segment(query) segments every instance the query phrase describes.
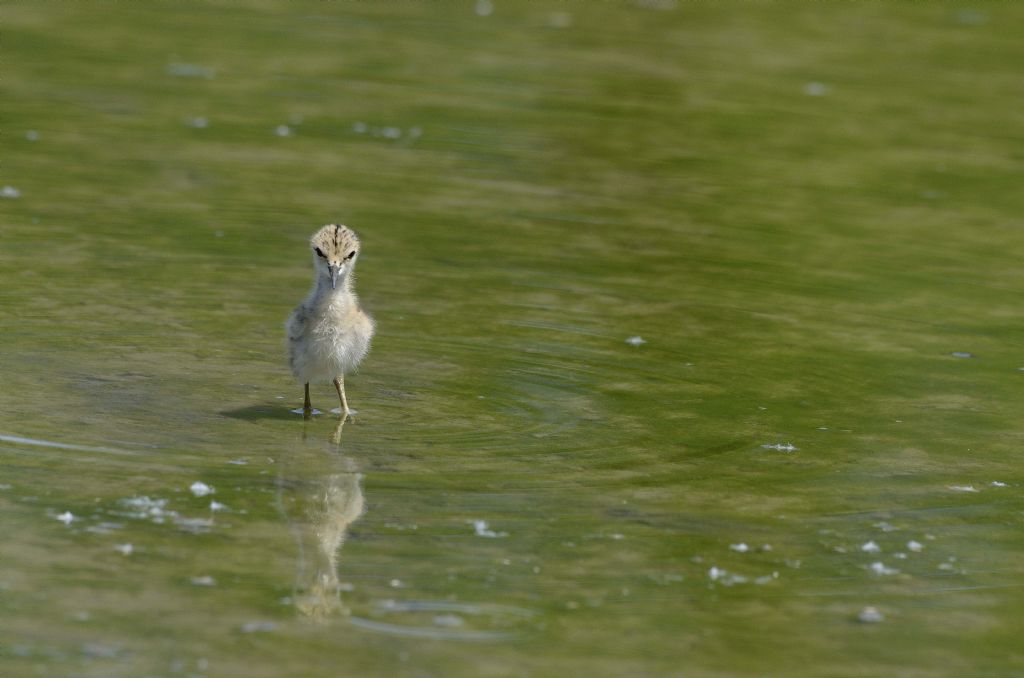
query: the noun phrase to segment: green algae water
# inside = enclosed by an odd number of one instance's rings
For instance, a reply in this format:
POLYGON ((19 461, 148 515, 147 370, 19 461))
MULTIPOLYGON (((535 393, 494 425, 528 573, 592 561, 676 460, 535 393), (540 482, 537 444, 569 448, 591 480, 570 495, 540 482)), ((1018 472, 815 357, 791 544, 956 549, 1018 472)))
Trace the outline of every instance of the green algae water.
MULTIPOLYGON (((1024 365, 1021 116, 1022 8, 1006 3, 850 4, 480 3, 7 3, 4 9, 4 94, 0 210, 0 674, 7 676, 398 676, 1007 675, 1023 672, 1024 365), (311 284, 307 236, 332 220, 353 226, 364 242, 356 290, 379 326, 370 356, 346 384, 355 419, 295 416, 303 395, 285 366, 283 321, 311 284)), ((338 404, 329 384, 311 394, 323 413, 338 404)))

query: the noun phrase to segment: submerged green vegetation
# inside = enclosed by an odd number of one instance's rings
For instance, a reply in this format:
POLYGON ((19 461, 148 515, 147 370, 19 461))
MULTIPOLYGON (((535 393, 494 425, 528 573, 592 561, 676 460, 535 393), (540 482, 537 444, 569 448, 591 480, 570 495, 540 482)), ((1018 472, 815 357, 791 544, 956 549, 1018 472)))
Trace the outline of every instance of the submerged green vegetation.
MULTIPOLYGON (((280 2, 8 3, 4 10, 4 101, 0 217, 0 506, 3 516, 1 675, 113 676, 932 675, 1021 673, 1024 482, 1022 451, 1024 193, 1019 191, 1024 9, 1008 3, 443 3, 280 2), (379 331, 361 372, 346 381, 355 421, 294 416, 303 394, 285 369, 282 324, 311 281, 307 236, 330 220, 352 225, 363 241, 357 288, 379 331)), ((313 387, 314 406, 335 407, 331 385, 313 387)))

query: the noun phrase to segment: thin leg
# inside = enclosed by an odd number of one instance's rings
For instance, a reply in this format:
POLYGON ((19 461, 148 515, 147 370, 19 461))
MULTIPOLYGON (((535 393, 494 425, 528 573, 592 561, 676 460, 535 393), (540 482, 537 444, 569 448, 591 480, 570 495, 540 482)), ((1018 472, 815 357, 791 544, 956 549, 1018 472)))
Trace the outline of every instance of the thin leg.
POLYGON ((342 411, 345 416, 349 415, 350 411, 346 399, 344 385, 344 379, 343 375, 340 375, 335 378, 333 382, 339 395, 342 407, 342 411))
POLYGON ((304 416, 308 418, 312 414, 312 410, 309 391, 309 384, 308 381, 305 385, 305 395, 304 404, 303 408, 304 416))

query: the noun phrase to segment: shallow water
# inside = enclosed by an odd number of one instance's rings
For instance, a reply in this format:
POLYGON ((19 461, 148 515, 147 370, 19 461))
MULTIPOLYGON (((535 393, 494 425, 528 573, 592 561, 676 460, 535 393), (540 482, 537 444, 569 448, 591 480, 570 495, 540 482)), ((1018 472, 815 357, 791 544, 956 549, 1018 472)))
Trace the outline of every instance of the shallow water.
POLYGON ((1007 674, 1021 671, 1022 497, 1020 399, 1024 346, 1018 317, 1024 244, 1017 150, 1021 11, 1009 5, 873 5, 729 6, 660 2, 591 5, 482 2, 461 7, 266 2, 147 7, 18 3, 5 9, 4 191, 0 191, 0 490, 4 543, 0 560, 0 674, 102 676, 555 675, 1007 674), (379 331, 363 370, 345 381, 357 416, 340 427, 331 385, 313 387, 314 419, 293 415, 303 396, 284 366, 283 320, 309 287, 308 234, 333 219, 350 224, 363 238, 357 288, 379 331))

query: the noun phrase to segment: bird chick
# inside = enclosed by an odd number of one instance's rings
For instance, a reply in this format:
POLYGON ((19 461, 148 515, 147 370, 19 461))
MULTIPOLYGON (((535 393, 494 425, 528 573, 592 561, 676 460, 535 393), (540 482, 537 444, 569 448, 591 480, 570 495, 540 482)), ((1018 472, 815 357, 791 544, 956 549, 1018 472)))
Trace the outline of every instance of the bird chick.
POLYGON ((360 243, 354 231, 341 224, 327 224, 312 235, 310 242, 315 273, 313 287, 306 299, 295 309, 286 324, 288 351, 291 370, 300 383, 305 383, 304 416, 309 417, 312 412, 309 391, 310 382, 333 381, 339 397, 343 416, 350 414, 345 393, 344 375, 355 370, 368 351, 374 331, 374 322, 360 307, 354 288, 354 267, 360 251, 360 243))

